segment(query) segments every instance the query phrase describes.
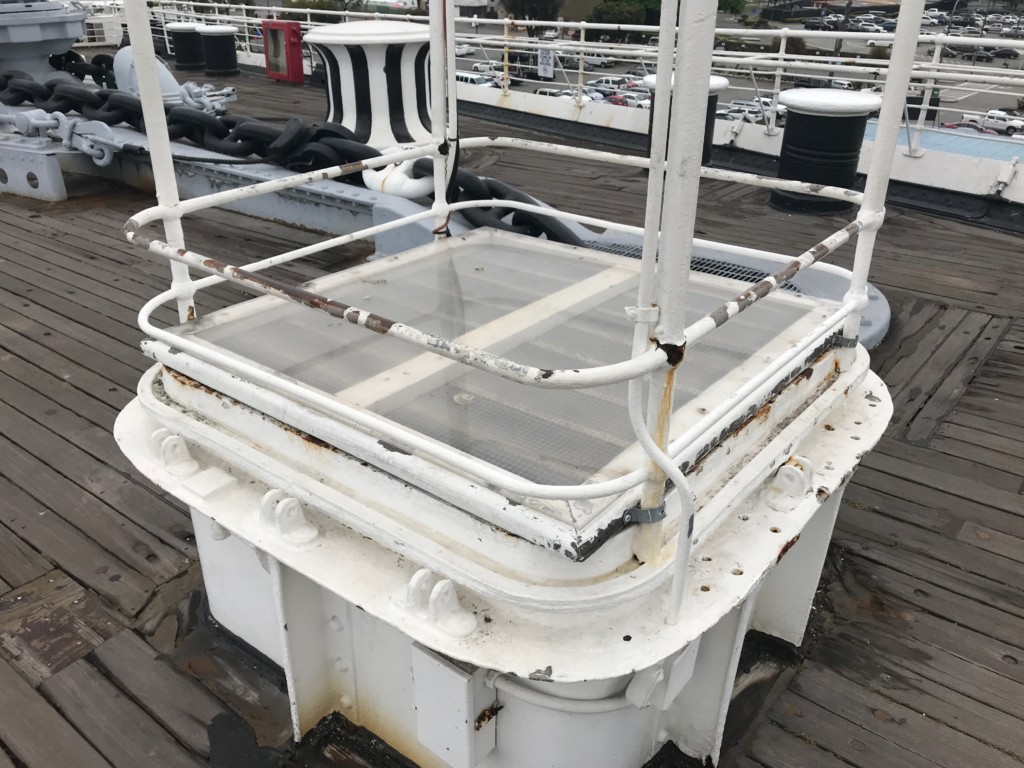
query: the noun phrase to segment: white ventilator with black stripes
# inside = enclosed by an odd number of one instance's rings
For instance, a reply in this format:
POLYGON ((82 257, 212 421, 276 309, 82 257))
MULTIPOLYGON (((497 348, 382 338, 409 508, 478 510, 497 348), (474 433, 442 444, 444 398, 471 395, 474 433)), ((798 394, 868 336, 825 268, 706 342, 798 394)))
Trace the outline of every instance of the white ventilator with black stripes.
POLYGON ((327 81, 328 107, 327 121, 339 124, 352 131, 356 139, 379 149, 430 141, 431 135, 429 73, 430 35, 427 25, 402 21, 377 20, 337 24, 315 28, 303 38, 319 56, 324 66, 327 81))

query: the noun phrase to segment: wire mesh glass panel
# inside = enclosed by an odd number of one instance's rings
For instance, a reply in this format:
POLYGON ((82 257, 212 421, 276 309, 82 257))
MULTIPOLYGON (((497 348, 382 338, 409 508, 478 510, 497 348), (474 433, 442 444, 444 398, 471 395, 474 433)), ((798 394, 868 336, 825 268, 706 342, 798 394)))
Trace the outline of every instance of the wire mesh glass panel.
MULTIPOLYGON (((262 299, 207 318, 182 331, 232 352, 533 481, 554 484, 578 484, 593 478, 635 441, 627 417, 625 383, 584 390, 541 390, 498 378, 362 329, 325 313, 274 299, 262 299)), ((315 290, 335 300, 541 368, 576 369, 617 362, 629 358, 633 328, 623 309, 635 302, 640 263, 633 259, 605 255, 539 241, 492 234, 468 237, 440 249, 369 265, 316 281, 315 290)), ((730 321, 705 342, 690 348, 677 376, 676 408, 682 408, 697 395, 719 387, 723 399, 736 389, 783 334, 801 333, 820 317, 820 302, 790 295, 772 296, 730 321)), ((694 275, 690 287, 686 320, 693 322, 738 294, 744 284, 725 277, 694 275)))

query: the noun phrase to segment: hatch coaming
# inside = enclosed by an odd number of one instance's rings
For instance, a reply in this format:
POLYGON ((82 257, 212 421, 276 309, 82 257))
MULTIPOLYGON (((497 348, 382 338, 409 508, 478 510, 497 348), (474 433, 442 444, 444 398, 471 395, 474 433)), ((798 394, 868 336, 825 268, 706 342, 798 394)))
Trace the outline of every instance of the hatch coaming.
MULTIPOLYGON (((325 394, 375 420, 458 451, 517 478, 559 486, 593 483, 620 477, 642 466, 644 457, 631 432, 626 412, 624 383, 583 390, 537 390, 467 368, 451 360, 424 353, 303 306, 264 296, 217 312, 171 331, 258 368, 304 392, 325 394)), ((640 265, 636 260, 493 231, 479 231, 312 281, 310 290, 542 368, 584 368, 628 358, 633 325, 622 309, 633 300, 640 265)), ((678 370, 671 433, 693 437, 674 447, 673 457, 691 473, 702 503, 830 383, 838 366, 826 354, 830 337, 823 337, 815 354, 780 372, 772 388, 738 405, 730 420, 693 432, 704 416, 732 398, 740 385, 820 326, 836 304, 778 292, 724 326, 710 342, 691 346, 678 370)), ((622 528, 622 513, 637 503, 639 489, 595 499, 546 499, 490 487, 441 462, 405 449, 399 441, 344 421, 295 423, 287 399, 268 415, 444 499, 462 511, 572 559, 584 559, 622 528)), ((222 375, 195 357, 159 342, 145 342, 149 353, 172 369, 259 410, 267 408, 260 386, 222 375)), ((735 295, 740 284, 726 278, 692 275, 689 301, 694 320, 735 295)), ((216 421, 223 411, 192 393, 189 405, 216 421)))

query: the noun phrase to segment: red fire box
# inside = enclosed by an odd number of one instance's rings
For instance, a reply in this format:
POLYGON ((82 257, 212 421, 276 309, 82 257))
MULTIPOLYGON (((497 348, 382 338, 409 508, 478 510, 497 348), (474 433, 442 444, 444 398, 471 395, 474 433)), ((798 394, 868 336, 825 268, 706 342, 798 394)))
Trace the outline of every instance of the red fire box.
POLYGON ((262 26, 267 76, 273 79, 296 83, 304 83, 301 26, 299 22, 263 19, 262 26))

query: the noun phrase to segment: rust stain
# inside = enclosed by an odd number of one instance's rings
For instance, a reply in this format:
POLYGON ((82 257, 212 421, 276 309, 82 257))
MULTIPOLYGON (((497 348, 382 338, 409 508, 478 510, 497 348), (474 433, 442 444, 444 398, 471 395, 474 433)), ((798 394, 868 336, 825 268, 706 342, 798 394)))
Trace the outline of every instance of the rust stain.
POLYGON ((776 563, 780 562, 794 545, 798 542, 800 538, 800 534, 798 534, 785 543, 781 549, 777 558, 776 563))
POLYGON ((659 446, 665 445, 671 415, 676 369, 674 367, 667 372, 658 413, 656 427, 655 440, 659 446))
POLYGON ((823 502, 829 498, 831 494, 831 490, 824 486, 820 486, 816 492, 816 497, 819 502, 823 502))
POLYGON ((187 320, 192 321, 196 319, 196 312, 194 304, 190 304, 187 311, 187 320))
POLYGON ((222 395, 214 390, 202 384, 196 380, 171 368, 165 366, 164 371, 183 386, 196 389, 218 397, 222 397, 222 395))
POLYGON ((474 722, 474 731, 480 731, 485 724, 497 716, 498 712, 503 709, 503 705, 499 705, 496 702, 483 710, 476 718, 474 722))

